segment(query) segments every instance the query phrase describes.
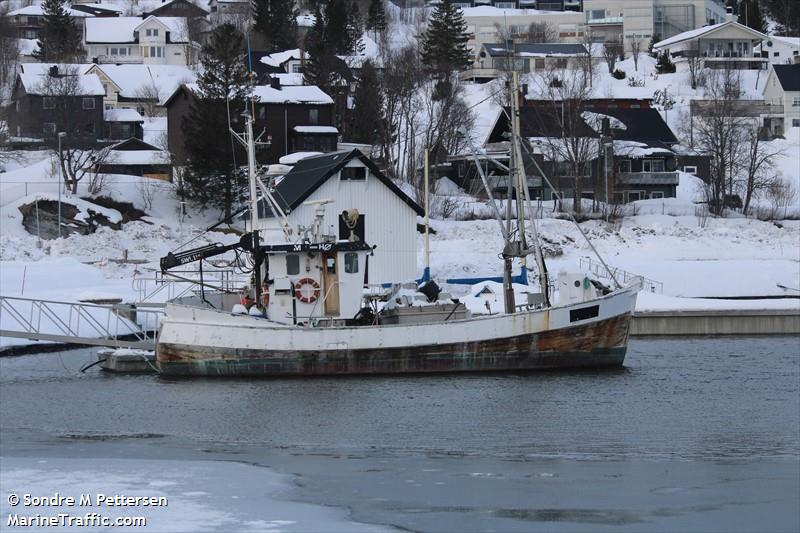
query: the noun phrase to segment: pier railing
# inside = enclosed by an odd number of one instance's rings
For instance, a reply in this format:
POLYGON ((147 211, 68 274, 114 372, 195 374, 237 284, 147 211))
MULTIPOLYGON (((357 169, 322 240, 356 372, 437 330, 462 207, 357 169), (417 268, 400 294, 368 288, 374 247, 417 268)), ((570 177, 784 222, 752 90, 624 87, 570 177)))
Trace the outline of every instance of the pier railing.
MULTIPOLYGON (((614 278, 625 286, 636 281, 640 280, 642 284, 642 289, 654 293, 663 294, 663 282, 650 279, 619 268, 608 266, 609 270, 613 273, 614 278)), ((587 257, 581 257, 579 263, 579 267, 587 270, 591 273, 603 279, 611 279, 611 276, 606 268, 602 264, 587 257)))
POLYGON ((18 338, 43 341, 153 350, 163 310, 159 309, 146 309, 126 304, 101 305, 77 302, 70 302, 43 300, 15 297, 0 296, 0 337, 18 338))

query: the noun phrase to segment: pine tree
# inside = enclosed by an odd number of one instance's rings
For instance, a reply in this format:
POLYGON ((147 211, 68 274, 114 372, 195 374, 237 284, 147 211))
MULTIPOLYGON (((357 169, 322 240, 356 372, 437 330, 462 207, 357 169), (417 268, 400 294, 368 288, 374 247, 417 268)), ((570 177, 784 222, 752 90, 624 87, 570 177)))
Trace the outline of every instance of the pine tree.
POLYGON ((75 22, 68 14, 66 0, 44 0, 42 7, 44 16, 37 48, 33 55, 41 62, 66 63, 72 62, 84 55, 81 43, 82 39, 80 32, 75 22))
POLYGON ((672 73, 676 72, 676 68, 667 50, 665 50, 659 54, 656 64, 656 68, 657 72, 661 74, 672 73))
POLYGON ((358 5, 355 0, 351 4, 347 14, 346 44, 345 45, 348 50, 347 55, 361 54, 364 50, 364 45, 362 37, 363 33, 363 24, 360 15, 358 5))
POLYGON ((767 25, 766 22, 761 15, 758 1, 754 0, 743 0, 739 5, 738 18, 738 22, 762 33, 766 33, 767 29, 767 25))
POLYGON ((459 8, 455 7, 450 0, 443 0, 436 8, 429 22, 428 28, 423 36, 422 45, 422 62, 430 70, 439 74, 446 74, 455 70, 462 70, 468 68, 472 61, 471 56, 466 44, 469 39, 466 23, 459 8))
POLYGON ((298 29, 296 19, 298 12, 294 7, 294 0, 252 0, 255 30, 265 37, 267 50, 271 52, 281 51, 296 48, 298 44, 298 29))
POLYGON ((366 29, 375 32, 377 41, 377 34, 382 33, 388 28, 388 24, 386 18, 385 8, 383 0, 371 0, 368 10, 368 14, 366 22, 366 29))
POLYGON ((244 150, 237 144, 230 142, 228 133, 229 119, 233 128, 239 121, 239 115, 245 108, 245 100, 248 90, 245 48, 243 35, 229 22, 215 28, 201 54, 201 74, 198 79, 195 98, 182 124, 182 128, 187 156, 188 173, 184 180, 186 197, 202 207, 213 207, 222 209, 226 216, 230 216, 234 206, 242 199, 247 187, 247 177, 236 167, 245 162, 244 150))
POLYGON ((385 123, 383 112, 384 103, 379 78, 375 67, 369 59, 362 64, 360 76, 353 98, 354 105, 350 121, 347 130, 347 138, 352 142, 371 144, 375 144, 385 123))

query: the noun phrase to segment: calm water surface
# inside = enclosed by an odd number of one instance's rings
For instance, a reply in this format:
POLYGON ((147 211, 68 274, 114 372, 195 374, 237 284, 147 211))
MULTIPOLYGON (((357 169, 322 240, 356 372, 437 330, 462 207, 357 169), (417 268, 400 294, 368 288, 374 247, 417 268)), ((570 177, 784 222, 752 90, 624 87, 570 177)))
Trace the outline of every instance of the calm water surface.
POLYGON ((756 530, 797 531, 800 520, 800 338, 776 337, 632 341, 624 369, 599 372, 554 372, 520 375, 467 375, 269 380, 168 380, 152 376, 113 376, 92 369, 81 375, 76 369, 94 357, 95 349, 0 359, 0 450, 4 456, 47 456, 151 457, 232 460, 264 465, 297 476, 290 498, 348 508, 353 520, 425 531, 532 530, 756 530))

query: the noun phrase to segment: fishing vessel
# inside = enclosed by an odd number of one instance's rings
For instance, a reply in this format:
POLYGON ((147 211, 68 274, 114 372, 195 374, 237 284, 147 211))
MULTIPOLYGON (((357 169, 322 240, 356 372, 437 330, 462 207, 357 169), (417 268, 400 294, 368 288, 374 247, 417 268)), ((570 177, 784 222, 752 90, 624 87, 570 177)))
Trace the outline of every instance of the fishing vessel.
MULTIPOLYGON (((237 244, 208 246, 169 254, 161 260, 162 271, 232 251, 248 254, 252 262, 252 288, 233 307, 222 298, 213 305, 206 298, 168 302, 157 340, 156 361, 160 372, 170 375, 226 376, 290 376, 499 371, 522 371, 557 368, 622 366, 639 285, 620 286, 609 269, 615 287, 608 287, 579 273, 560 273, 554 292, 539 242, 535 219, 531 214, 519 134, 516 77, 512 85, 512 133, 509 190, 505 221, 498 219, 505 245, 502 251, 504 312, 472 313, 425 276, 417 290, 404 295, 399 284, 385 294, 365 290, 365 270, 373 247, 354 236, 358 212, 345 206, 332 206, 325 201, 315 202, 315 221, 308 227, 293 230, 285 225, 283 242, 264 242, 257 229, 245 234, 237 244), (527 294, 524 302, 517 303, 510 271, 515 258, 524 264, 528 255, 535 257, 538 290, 527 294), (322 220, 326 209, 341 209, 342 220, 351 230, 348 240, 324 235, 322 220)), ((247 148, 252 216, 259 216, 259 202, 267 206, 277 220, 286 220, 268 182, 264 184, 256 169, 252 117, 246 114, 244 134, 232 133, 247 148)), ((490 203, 501 215, 487 186, 490 203)))

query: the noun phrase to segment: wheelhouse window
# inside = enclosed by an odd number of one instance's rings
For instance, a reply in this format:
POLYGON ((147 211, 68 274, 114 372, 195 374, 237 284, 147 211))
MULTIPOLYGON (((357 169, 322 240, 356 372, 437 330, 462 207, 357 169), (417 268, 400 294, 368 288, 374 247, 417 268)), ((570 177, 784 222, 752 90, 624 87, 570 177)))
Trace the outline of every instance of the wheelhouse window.
POLYGON ((358 254, 353 252, 348 252, 344 254, 345 269, 345 273, 358 273, 358 254))
POLYGON ((299 256, 295 254, 288 254, 286 257, 286 269, 287 275, 298 275, 300 271, 300 265, 299 256))

